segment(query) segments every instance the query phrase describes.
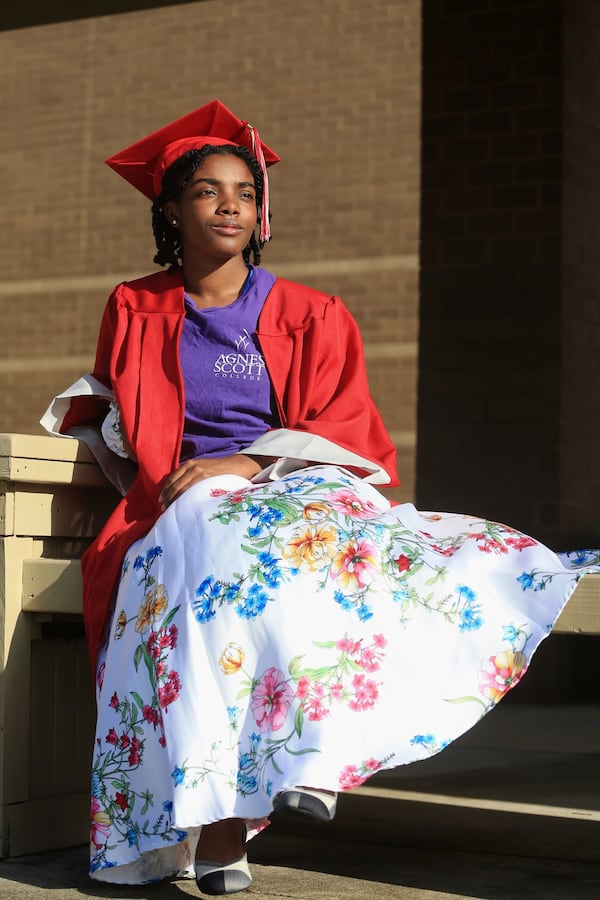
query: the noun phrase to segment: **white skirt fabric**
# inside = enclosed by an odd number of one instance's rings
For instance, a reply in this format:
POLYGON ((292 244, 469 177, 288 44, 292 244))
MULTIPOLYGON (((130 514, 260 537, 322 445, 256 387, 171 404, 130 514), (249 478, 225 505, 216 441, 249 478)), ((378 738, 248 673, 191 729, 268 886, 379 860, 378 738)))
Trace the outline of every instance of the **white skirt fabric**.
POLYGON ((392 506, 376 489, 335 466, 316 466, 264 486, 234 476, 215 477, 193 487, 168 508, 147 536, 133 545, 125 558, 108 640, 99 663, 97 679, 98 720, 93 760, 91 818, 91 876, 100 880, 136 884, 183 872, 191 865, 200 826, 229 817, 245 817, 254 833, 265 824, 278 791, 299 784, 339 791, 355 788, 376 772, 434 755, 471 727, 522 678, 536 648, 549 632, 584 571, 599 571, 600 554, 590 551, 560 555, 508 526, 457 514, 420 513, 410 504, 392 506))

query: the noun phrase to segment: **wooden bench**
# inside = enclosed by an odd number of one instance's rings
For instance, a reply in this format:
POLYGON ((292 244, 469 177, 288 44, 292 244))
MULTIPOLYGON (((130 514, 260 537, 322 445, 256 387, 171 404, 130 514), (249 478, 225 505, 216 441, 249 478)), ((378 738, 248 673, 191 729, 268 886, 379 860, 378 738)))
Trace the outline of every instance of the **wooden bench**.
MULTIPOLYGON (((87 448, 79 441, 32 435, 0 434, 0 856, 13 856, 85 843, 89 836, 89 774, 94 725, 94 698, 81 621, 81 585, 79 559, 119 499, 117 493, 108 484, 87 448)), ((584 576, 554 629, 557 633, 600 634, 600 576, 584 576)))
POLYGON ((0 434, 0 856, 11 856, 77 844, 89 840, 89 777, 94 724, 94 701, 90 668, 83 637, 79 559, 118 501, 118 496, 106 480, 86 447, 75 440, 19 434, 0 434))

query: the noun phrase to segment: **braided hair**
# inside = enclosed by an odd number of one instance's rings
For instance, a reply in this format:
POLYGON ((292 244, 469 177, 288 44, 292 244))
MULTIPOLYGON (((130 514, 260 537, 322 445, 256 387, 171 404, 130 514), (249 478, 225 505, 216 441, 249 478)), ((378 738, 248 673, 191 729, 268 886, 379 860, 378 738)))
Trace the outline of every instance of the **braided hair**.
MULTIPOLYGON (((201 148, 187 151, 170 166, 164 174, 161 194, 153 201, 152 212, 152 227, 157 249, 154 262, 161 266, 169 265, 171 271, 182 266, 183 248, 180 231, 171 224, 164 211, 165 204, 169 201, 176 201, 189 183, 195 172, 211 154, 222 155, 229 154, 239 157, 248 167, 254 179, 256 194, 257 211, 261 209, 262 196, 264 187, 262 173, 258 161, 245 147, 234 145, 205 145, 201 148)), ((261 258, 261 245, 254 232, 243 252, 244 261, 248 264, 251 254, 255 265, 259 265, 261 258)))

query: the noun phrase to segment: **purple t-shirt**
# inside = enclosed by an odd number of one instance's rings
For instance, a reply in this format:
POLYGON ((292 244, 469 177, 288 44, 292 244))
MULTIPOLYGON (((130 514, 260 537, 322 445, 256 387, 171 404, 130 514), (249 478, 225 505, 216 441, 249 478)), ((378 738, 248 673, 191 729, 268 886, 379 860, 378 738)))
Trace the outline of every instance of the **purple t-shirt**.
POLYGON ((229 306, 198 309, 190 298, 185 297, 186 315, 180 341, 180 359, 185 391, 185 419, 180 461, 196 457, 221 457, 242 451, 257 438, 279 423, 270 381, 256 334, 257 322, 265 300, 276 277, 262 268, 250 267, 249 275, 237 299, 229 306))

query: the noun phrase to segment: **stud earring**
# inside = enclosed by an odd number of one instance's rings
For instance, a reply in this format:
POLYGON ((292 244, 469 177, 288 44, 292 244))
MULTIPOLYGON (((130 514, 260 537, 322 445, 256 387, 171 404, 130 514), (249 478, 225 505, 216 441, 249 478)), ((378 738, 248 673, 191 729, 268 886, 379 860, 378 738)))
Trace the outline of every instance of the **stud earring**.
POLYGON ((177 224, 177 219, 173 218, 175 219, 172 219, 172 224, 175 225, 177 224))

